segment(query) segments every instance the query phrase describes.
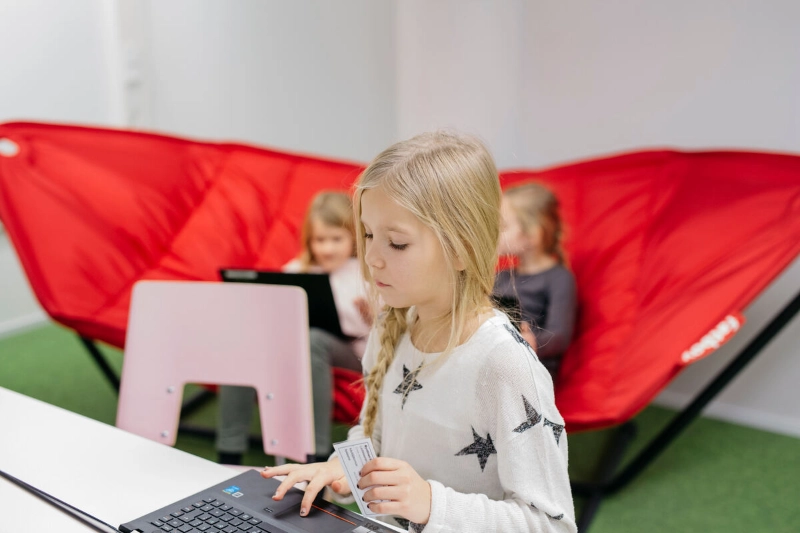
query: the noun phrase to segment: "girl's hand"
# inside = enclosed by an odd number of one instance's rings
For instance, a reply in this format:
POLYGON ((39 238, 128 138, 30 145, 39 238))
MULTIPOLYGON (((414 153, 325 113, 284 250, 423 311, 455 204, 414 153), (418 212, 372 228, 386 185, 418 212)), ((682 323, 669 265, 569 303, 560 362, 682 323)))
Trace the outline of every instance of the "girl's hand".
POLYGON ((530 326, 527 322, 523 321, 520 328, 521 335, 525 341, 529 344, 534 351, 534 352, 538 349, 536 338, 530 326))
POLYGON ((350 490, 339 461, 338 457, 327 462, 304 464, 288 464, 276 467, 266 467, 261 473, 261 477, 270 478, 280 475, 286 475, 273 496, 274 500, 279 501, 283 498, 286 492, 298 482, 308 481, 308 485, 305 490, 305 494, 302 500, 300 514, 303 516, 307 515, 316 496, 324 487, 330 485, 333 490, 340 494, 348 494, 350 490))
POLYGON ((362 489, 369 487, 373 487, 364 493, 364 501, 373 501, 368 507, 374 512, 381 514, 397 515, 419 524, 426 524, 430 516, 431 508, 431 488, 429 483, 425 480, 405 461, 382 457, 367 462, 362 469, 362 476, 357 486, 362 489), (389 500, 384 502, 375 502, 372 500, 389 500))
POLYGON ((373 321, 373 315, 372 310, 369 304, 366 299, 358 297, 354 300, 354 304, 358 310, 362 318, 367 325, 372 325, 373 321))

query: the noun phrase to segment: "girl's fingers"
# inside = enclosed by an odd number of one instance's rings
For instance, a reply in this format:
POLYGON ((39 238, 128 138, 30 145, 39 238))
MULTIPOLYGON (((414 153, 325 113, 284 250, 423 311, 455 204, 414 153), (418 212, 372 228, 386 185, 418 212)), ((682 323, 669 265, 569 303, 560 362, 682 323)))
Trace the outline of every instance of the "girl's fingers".
POLYGON ((362 499, 366 502, 371 502, 377 500, 382 500, 401 501, 408 492, 399 487, 393 486, 376 486, 365 492, 362 499))
POLYGON ((377 514, 382 514, 402 516, 402 511, 405 505, 395 501, 389 501, 387 502, 373 502, 368 504, 369 509, 377 514))
POLYGON ((362 477, 374 471, 381 471, 396 470, 406 463, 402 461, 395 459, 383 457, 378 457, 367 462, 362 468, 361 473, 362 477))
POLYGON ((294 486, 297 482, 302 481, 308 481, 310 477, 306 476, 301 476, 296 472, 290 472, 286 477, 280 484, 272 498, 277 501, 281 500, 287 491, 294 486))
POLYGON ((283 465, 274 467, 265 467, 261 472, 262 477, 269 478, 279 475, 286 475, 295 470, 302 465, 292 464, 283 465))
POLYGON ((394 485, 398 484, 398 480, 395 471, 381 471, 375 470, 362 476, 358 482, 358 488, 363 489, 375 485, 394 485))
POLYGON ((305 490, 305 493, 301 503, 300 513, 302 516, 306 516, 310 510, 313 503, 317 495, 325 485, 325 483, 321 482, 319 478, 316 478, 311 480, 305 490))
POLYGON ((341 494, 347 494, 351 492, 347 478, 343 476, 331 483, 331 487, 336 493, 341 494))

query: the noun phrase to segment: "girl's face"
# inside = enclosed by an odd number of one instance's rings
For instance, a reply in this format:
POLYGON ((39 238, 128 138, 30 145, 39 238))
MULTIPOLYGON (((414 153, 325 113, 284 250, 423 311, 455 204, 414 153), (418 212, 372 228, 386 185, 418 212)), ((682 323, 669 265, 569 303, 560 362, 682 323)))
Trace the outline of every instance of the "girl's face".
POLYGON ((311 224, 310 250, 313 262, 317 264, 324 272, 333 272, 345 264, 353 256, 354 240, 352 235, 348 229, 341 227, 328 225, 313 217, 311 224))
POLYGON ((501 219, 500 234, 498 244, 498 254, 503 255, 519 256, 529 251, 534 247, 534 241, 533 236, 526 233, 518 217, 511 206, 509 200, 503 196, 500 209, 501 219))
POLYGON ((364 227, 366 240, 365 261, 384 303, 400 309, 416 305, 418 316, 423 319, 441 316, 450 311, 453 297, 452 272, 447 268, 445 255, 440 243, 434 232, 409 211, 396 203, 380 188, 364 191, 361 197, 361 221, 364 227))

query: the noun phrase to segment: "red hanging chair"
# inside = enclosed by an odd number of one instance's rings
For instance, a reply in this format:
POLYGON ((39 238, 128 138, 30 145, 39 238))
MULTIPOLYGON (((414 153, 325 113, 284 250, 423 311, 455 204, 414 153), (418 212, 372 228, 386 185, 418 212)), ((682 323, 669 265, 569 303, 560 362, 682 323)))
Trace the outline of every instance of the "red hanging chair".
MULTIPOLYGON (((571 432, 624 423, 645 406, 686 365, 708 354, 736 330, 743 310, 800 252, 800 157, 767 153, 646 151, 535 171, 520 170, 501 173, 503 187, 531 180, 543 181, 558 194, 568 234, 565 244, 578 285, 579 313, 575 338, 564 359, 557 387, 557 402, 571 432)), ((123 348, 131 288, 140 279, 217 280, 219 267, 278 268, 298 252, 300 225, 310 198, 320 189, 349 189, 363 166, 230 143, 207 143, 148 133, 50 124, 10 123, 0 125, 0 135, 19 146, 16 155, 0 156, 0 215, 38 300, 51 318, 85 336, 123 348)), ((357 373, 336 384, 338 417, 352 422, 358 411, 358 389, 350 386, 357 373)))

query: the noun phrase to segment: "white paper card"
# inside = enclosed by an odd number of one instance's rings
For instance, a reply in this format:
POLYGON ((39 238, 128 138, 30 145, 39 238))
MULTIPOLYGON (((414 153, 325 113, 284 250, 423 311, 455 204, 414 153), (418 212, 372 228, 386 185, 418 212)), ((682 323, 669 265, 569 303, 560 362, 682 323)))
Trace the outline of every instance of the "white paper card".
POLYGON ((371 439, 367 438, 352 440, 336 443, 333 446, 337 452, 351 490, 361 512, 365 516, 378 516, 378 514, 371 511, 363 499, 363 495, 370 487, 363 490, 359 489, 357 485, 360 479, 360 472, 365 464, 376 457, 371 439))

